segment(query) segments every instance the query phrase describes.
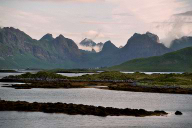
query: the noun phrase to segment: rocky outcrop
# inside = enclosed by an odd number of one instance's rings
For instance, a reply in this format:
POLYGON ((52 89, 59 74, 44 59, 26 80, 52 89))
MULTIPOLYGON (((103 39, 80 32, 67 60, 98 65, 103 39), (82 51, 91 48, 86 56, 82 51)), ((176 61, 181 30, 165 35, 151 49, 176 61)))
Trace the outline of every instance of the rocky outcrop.
POLYGON ((176 110, 175 115, 182 115, 182 112, 178 111, 177 112, 176 110))
POLYGON ((55 113, 62 113, 72 115, 76 115, 78 114, 83 115, 87 115, 104 116, 134 116, 138 117, 151 116, 163 116, 169 114, 164 111, 147 111, 143 109, 130 109, 128 108, 124 109, 108 107, 97 106, 99 107, 89 105, 85 105, 79 104, 79 105, 70 103, 72 104, 60 103, 61 102, 55 103, 41 103, 33 102, 35 103, 30 103, 23 101, 10 101, 0 100, 0 111, 25 111, 36 112, 55 113))

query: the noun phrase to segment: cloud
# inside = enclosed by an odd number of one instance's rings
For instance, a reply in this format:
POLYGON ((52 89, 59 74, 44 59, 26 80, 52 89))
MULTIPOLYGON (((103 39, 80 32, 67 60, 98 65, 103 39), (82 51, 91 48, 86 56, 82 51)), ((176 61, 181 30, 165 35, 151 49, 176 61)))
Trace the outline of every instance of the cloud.
POLYGON ((140 33, 144 33, 148 31, 155 33, 160 36, 160 40, 164 38, 172 32, 177 31, 179 36, 185 34, 189 31, 191 22, 190 17, 192 13, 188 2, 192 3, 191 0, 3 0, 4 2, 0 6, 9 7, 9 8, 0 9, 0 17, 1 15, 0 23, 4 26, 11 26, 16 27, 28 33, 33 37, 38 38, 44 34, 49 32, 54 35, 63 34, 73 39, 77 42, 80 42, 82 38, 89 38, 94 39, 98 42, 102 41, 103 42, 110 39, 117 45, 123 45, 127 42, 128 38, 134 34, 135 32, 140 33), (181 22, 177 17, 182 17, 181 22), (71 4, 65 4, 67 3, 73 3, 71 4), (94 3, 94 6, 91 4, 94 3))
POLYGON ((97 38, 106 38, 106 37, 102 32, 101 34, 100 30, 98 31, 92 30, 90 30, 88 31, 84 33, 83 32, 83 36, 88 38, 94 40, 97 38))
POLYGON ((169 20, 165 22, 161 22, 155 23, 157 28, 158 30, 159 28, 159 30, 164 32, 165 36, 162 40, 165 45, 169 47, 171 44, 172 40, 180 38, 184 36, 191 36, 192 32, 191 27, 192 29, 192 18, 189 12, 185 12, 183 13, 179 13, 172 16, 169 20))
POLYGON ((26 33, 35 37, 40 37, 39 32, 41 32, 44 30, 40 28, 42 28, 48 26, 49 26, 50 22, 52 22, 55 20, 51 17, 45 16, 42 15, 29 12, 27 12, 11 8, 5 7, 0 6, 0 13, 1 17, 0 21, 1 25, 5 27, 6 26, 10 27, 9 26, 21 29, 21 30, 26 32, 26 33))
POLYGON ((121 22, 111 22, 97 21, 81 21, 81 23, 88 24, 113 24, 111 25, 118 24, 127 24, 129 23, 121 22))
POLYGON ((112 15, 116 16, 133 16, 133 15, 127 12, 128 13, 116 13, 112 15))
POLYGON ((75 2, 88 3, 99 2, 103 2, 106 0, 29 0, 31 1, 35 1, 48 2, 75 2))
POLYGON ((187 12, 177 14, 174 16, 192 16, 192 11, 187 11, 187 12))
POLYGON ((77 44, 79 49, 85 50, 88 51, 92 51, 93 49, 97 52, 100 52, 102 49, 102 47, 97 46, 97 45, 93 47, 89 47, 83 46, 79 44, 77 44))

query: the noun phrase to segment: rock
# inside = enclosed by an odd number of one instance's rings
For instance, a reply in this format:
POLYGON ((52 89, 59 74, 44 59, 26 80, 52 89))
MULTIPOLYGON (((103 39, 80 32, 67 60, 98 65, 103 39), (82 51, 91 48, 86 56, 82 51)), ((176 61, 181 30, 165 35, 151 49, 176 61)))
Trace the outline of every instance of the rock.
POLYGON ((177 112, 176 110, 175 115, 182 115, 182 112, 178 111, 177 112))
POLYGON ((134 116, 138 117, 153 116, 162 116, 167 115, 167 113, 163 111, 147 111, 143 109, 132 109, 128 108, 124 109, 108 107, 85 105, 80 104, 76 104, 56 103, 36 103, 38 102, 31 103, 23 101, 10 101, 0 100, 0 111, 21 111, 36 112, 55 113, 62 113, 72 115, 92 115, 105 117, 108 116, 134 116))

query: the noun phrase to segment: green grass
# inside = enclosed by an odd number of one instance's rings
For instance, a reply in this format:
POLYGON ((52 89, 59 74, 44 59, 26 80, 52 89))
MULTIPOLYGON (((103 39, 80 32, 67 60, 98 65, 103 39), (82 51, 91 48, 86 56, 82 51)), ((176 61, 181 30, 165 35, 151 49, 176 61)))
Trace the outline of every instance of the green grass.
POLYGON ((31 54, 27 53, 23 54, 16 53, 14 56, 10 56, 5 58, 6 59, 1 59, 0 57, 0 67, 3 69, 23 69, 30 68, 35 69, 33 68, 42 69, 51 69, 60 67, 71 68, 72 68, 74 64, 75 65, 74 63, 70 61, 66 61, 63 63, 57 63, 51 62, 44 60, 40 59, 36 57, 31 54))
POLYGON ((119 65, 108 68, 107 70, 126 71, 140 71, 159 72, 192 72, 192 47, 190 47, 174 52, 173 52, 160 56, 145 58, 135 59, 124 63, 119 65))
POLYGON ((136 85, 147 86, 173 86, 187 88, 192 88, 192 73, 174 74, 154 74, 150 75, 142 73, 137 72, 132 74, 127 74, 116 71, 110 72, 105 72, 89 75, 88 74, 86 75, 75 77, 68 77, 60 75, 55 73, 43 71, 42 71, 35 74, 27 73, 17 76, 8 76, 11 78, 49 78, 54 79, 58 78, 60 79, 79 80, 93 80, 91 81, 98 80, 130 80, 130 79, 136 82, 138 84, 136 85))
POLYGON ((67 79, 67 77, 65 76, 54 73, 43 71, 39 71, 41 72, 38 72, 34 74, 27 72, 27 73, 15 76, 8 76, 8 78, 34 78, 37 79, 35 78, 45 79, 49 78, 50 79, 67 79))

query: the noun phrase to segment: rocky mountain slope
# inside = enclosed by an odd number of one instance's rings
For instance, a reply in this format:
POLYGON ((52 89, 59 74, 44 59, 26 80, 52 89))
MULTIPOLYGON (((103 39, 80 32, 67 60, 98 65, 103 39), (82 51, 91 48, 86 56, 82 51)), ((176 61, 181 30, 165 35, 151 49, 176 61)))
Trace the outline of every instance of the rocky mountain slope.
MULTIPOLYGON (((170 49, 165 47, 164 45, 160 43, 158 37, 152 33, 140 34, 135 34, 129 39, 127 43, 124 47, 120 49, 115 46, 111 41, 107 41, 104 45, 102 50, 98 53, 94 52, 94 50, 90 52, 79 49, 74 41, 61 35, 55 38, 50 34, 45 35, 39 40, 32 39, 31 37, 18 29, 11 27, 6 27, 1 29, 0 30, 0 68, 92 68, 99 67, 112 66, 118 64, 120 64, 125 61, 137 58, 155 56, 162 55, 171 51, 170 49)), ((87 39, 89 44, 98 45, 102 45, 101 43, 97 44, 87 39)))

